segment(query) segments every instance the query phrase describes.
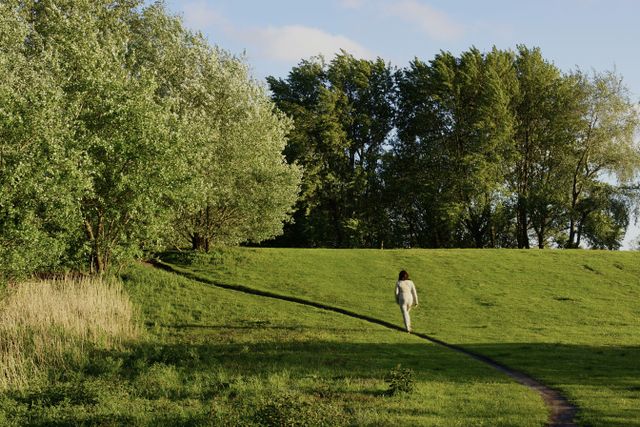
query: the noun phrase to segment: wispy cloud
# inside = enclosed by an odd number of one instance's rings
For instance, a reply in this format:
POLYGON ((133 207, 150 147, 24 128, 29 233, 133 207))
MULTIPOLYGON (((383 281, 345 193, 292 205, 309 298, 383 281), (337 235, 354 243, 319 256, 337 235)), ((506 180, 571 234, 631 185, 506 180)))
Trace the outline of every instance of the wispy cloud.
POLYGON ((300 59, 320 54, 329 57, 343 49, 357 57, 370 58, 374 57, 373 53, 357 42, 341 35, 328 33, 320 29, 298 25, 286 25, 288 26, 260 28, 247 31, 243 38, 257 48, 260 55, 269 59, 283 61, 296 61, 300 59))
POLYGON ((387 5, 386 10, 389 14, 394 15, 406 21, 415 25, 422 31, 427 34, 430 38, 441 41, 451 41, 459 39, 464 35, 464 27, 460 24, 454 21, 443 12, 416 0, 401 0, 391 2, 387 5))
POLYGON ((215 26, 230 27, 228 21, 204 0, 198 0, 196 1, 189 1, 182 4, 183 15, 185 24, 188 27, 195 30, 202 30, 209 29, 215 26))
MULTIPOLYGON (((236 26, 205 1, 201 0, 187 1, 182 5, 185 24, 190 28, 203 31, 216 29, 224 33, 226 37, 247 45, 247 51, 250 55, 265 58, 270 60, 286 62, 298 61, 302 58, 306 58, 320 54, 328 58, 343 49, 357 57, 372 58, 376 55, 359 43, 343 35, 330 33, 319 28, 297 25, 274 26, 243 28, 236 26)), ((361 3, 366 0, 340 0, 354 4, 361 3)))

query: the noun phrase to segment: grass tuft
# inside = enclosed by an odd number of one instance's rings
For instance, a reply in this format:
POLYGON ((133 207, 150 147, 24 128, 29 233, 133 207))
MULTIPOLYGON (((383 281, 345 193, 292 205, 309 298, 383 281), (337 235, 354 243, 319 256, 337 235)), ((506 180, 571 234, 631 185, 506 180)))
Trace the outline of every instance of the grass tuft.
POLYGON ((9 286, 0 300, 0 390, 24 388, 33 380, 46 374, 49 370, 81 365, 87 361, 88 351, 94 349, 110 349, 119 347, 123 342, 137 336, 139 332, 133 319, 132 305, 119 283, 92 278, 74 280, 66 279, 25 282, 9 286))

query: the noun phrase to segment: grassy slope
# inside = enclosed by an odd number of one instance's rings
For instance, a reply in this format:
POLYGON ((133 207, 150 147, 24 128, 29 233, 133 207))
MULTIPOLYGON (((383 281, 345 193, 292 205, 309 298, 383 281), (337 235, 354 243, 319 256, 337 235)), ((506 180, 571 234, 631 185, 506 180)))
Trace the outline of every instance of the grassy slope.
POLYGON ((581 421, 589 425, 638 426, 640 420, 640 253, 585 251, 447 250, 336 250, 246 249, 229 252, 215 263, 195 263, 188 268, 210 279, 250 286, 308 298, 401 324, 401 316, 393 300, 394 281, 400 269, 407 269, 416 283, 422 304, 412 315, 415 329, 452 343, 460 344, 528 373, 562 390, 582 408, 581 421))
POLYGON ((323 425, 394 426, 398 425, 459 426, 542 426, 546 418, 546 409, 537 394, 514 383, 490 368, 412 336, 345 316, 296 304, 219 289, 146 266, 135 265, 122 275, 125 286, 147 330, 142 337, 116 349, 86 348, 87 356, 83 361, 50 371, 47 377, 35 379, 26 388, 0 393, 0 426, 55 426, 89 425, 114 426, 192 426, 323 425), (388 386, 384 379, 398 363, 414 371, 415 391, 408 395, 387 396, 388 386))
MULTIPOLYGON (((546 411, 536 394, 526 390, 480 364, 411 336, 347 317, 300 305, 213 288, 158 271, 138 268, 124 277, 132 298, 140 304, 155 339, 179 354, 190 355, 189 376, 206 377, 213 372, 229 381, 231 390, 226 393, 250 397, 250 405, 256 408, 270 396, 287 395, 287 390, 312 402, 314 407, 334 408, 339 415, 328 424, 333 425, 341 420, 359 425, 440 425, 444 426, 491 425, 542 425, 546 417, 546 411), (388 387, 383 380, 386 374, 399 363, 415 371, 416 391, 407 398, 382 396, 388 387)), ((220 405, 229 405, 231 401, 222 399, 220 405)))

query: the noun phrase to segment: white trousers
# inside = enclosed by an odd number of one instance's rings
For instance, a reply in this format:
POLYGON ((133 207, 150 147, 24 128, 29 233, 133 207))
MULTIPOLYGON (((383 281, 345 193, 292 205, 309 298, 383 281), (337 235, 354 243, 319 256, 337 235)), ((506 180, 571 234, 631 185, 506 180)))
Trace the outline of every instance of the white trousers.
POLYGON ((413 305, 406 303, 404 303, 400 305, 400 306, 406 330, 411 332, 411 321, 410 317, 409 312, 412 306, 413 305))

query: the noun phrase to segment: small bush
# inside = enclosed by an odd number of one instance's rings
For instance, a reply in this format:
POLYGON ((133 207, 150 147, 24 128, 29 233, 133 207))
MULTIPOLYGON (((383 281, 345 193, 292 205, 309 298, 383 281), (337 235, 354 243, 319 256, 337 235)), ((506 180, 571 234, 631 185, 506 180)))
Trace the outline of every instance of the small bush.
POLYGON ((395 368, 391 369, 385 380, 389 387, 387 391, 387 395, 391 396, 402 393, 409 393, 413 390, 414 384, 414 379, 413 370, 406 368, 402 368, 399 363, 395 368))
POLYGON ((254 415, 254 422, 261 426, 295 427, 328 426, 337 426, 346 424, 347 419, 339 408, 329 404, 316 401, 311 401, 300 396, 290 393, 285 393, 273 397, 267 400, 254 415))
POLYGON ((139 376, 135 381, 134 386, 141 396, 150 399, 157 399, 161 398, 176 399, 182 397, 183 391, 183 385, 181 376, 174 366, 155 363, 139 376))

